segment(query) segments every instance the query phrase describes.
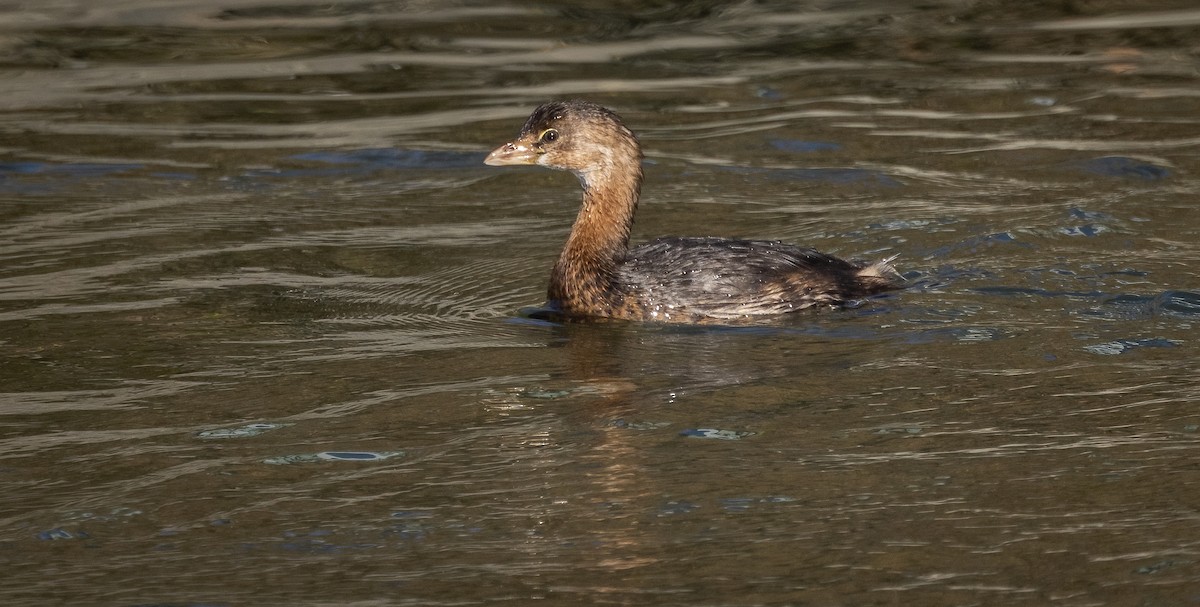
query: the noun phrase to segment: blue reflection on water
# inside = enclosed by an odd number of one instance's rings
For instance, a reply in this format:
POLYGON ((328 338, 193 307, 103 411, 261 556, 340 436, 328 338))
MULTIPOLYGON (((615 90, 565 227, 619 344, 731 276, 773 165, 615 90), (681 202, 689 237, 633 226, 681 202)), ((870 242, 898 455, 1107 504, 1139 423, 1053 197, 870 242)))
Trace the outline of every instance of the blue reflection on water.
POLYGON ((1148 181, 1165 179, 1170 176, 1170 171, 1166 168, 1133 158, 1116 156, 1101 157, 1080 162, 1076 165, 1082 171, 1104 176, 1136 179, 1148 181))
POLYGON ((0 164, 0 193, 31 195, 52 193, 66 186, 74 185, 83 180, 136 170, 142 168, 141 164, 101 163, 59 163, 37 162, 8 162, 0 164))
POLYGON ((448 151, 438 151, 391 148, 369 148, 371 149, 317 151, 300 154, 290 157, 294 159, 337 165, 351 165, 370 170, 395 169, 446 169, 476 167, 482 164, 483 156, 477 153, 448 151))
POLYGON ((902 185, 900 182, 888 175, 878 171, 858 168, 784 168, 780 169, 733 166, 721 166, 720 168, 727 171, 746 174, 762 174, 768 178, 780 180, 813 181, 842 185, 855 184, 893 187, 902 185))
POLYGON ((243 177, 259 178, 266 177, 309 177, 365 175, 383 171, 406 170, 440 170, 474 168, 482 165, 483 154, 468 152, 421 150, 392 148, 366 148, 349 150, 322 150, 292 155, 289 160, 320 164, 314 166, 287 168, 275 168, 252 170, 244 173, 243 177))
POLYGON ((841 149, 842 145, 832 142, 773 138, 768 140, 772 147, 784 151, 798 153, 806 153, 824 151, 832 151, 841 149))

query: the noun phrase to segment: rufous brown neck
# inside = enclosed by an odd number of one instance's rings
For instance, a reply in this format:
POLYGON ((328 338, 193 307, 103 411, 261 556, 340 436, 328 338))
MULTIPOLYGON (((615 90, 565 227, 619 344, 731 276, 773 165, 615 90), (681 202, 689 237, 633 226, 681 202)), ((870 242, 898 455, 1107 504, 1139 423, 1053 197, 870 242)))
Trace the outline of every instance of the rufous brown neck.
POLYGON ((583 202, 565 246, 554 268, 550 281, 549 298, 558 302, 568 309, 576 302, 612 291, 617 266, 625 259, 631 229, 638 202, 643 175, 640 160, 640 154, 635 150, 632 154, 617 158, 611 157, 593 169, 577 171, 584 189, 583 202))

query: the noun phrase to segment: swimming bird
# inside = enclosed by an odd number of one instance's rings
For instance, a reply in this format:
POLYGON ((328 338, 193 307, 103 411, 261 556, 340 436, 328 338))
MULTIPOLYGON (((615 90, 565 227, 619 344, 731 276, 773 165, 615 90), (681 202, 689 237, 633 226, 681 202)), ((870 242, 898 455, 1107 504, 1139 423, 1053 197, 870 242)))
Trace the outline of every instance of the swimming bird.
POLYGON ((570 171, 580 179, 584 199, 565 245, 551 273, 547 305, 569 317, 601 317, 632 320, 689 323, 719 322, 790 313, 816 306, 841 306, 858 299, 898 287, 899 275, 890 264, 894 257, 863 265, 814 250, 775 241, 695 237, 665 237, 630 248, 629 239, 643 181, 642 150, 637 137, 612 110, 586 101, 557 101, 536 107, 515 139, 496 148, 484 160, 491 166, 534 165, 570 171))

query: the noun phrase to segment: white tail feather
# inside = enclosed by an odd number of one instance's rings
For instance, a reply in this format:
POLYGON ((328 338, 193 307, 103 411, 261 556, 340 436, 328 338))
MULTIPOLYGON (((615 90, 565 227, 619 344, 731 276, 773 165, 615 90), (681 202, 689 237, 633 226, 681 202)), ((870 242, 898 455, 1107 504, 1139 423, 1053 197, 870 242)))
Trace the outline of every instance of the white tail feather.
POLYGON ((904 277, 893 267, 892 262, 899 257, 899 253, 870 264, 862 268, 858 272, 858 276, 869 277, 874 277, 889 280, 894 280, 905 281, 904 277))

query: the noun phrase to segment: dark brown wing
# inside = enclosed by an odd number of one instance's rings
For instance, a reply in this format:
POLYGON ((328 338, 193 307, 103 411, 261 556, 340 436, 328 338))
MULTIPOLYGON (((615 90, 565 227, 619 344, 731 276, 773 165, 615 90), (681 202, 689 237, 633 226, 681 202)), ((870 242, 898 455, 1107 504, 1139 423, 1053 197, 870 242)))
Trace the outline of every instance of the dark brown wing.
POLYGON ((733 240, 714 238, 663 238, 632 248, 618 274, 618 280, 632 293, 656 306, 719 318, 732 318, 750 315, 783 313, 818 305, 836 305, 883 290, 878 283, 865 280, 861 275, 863 266, 808 248, 799 247, 775 241, 733 240))

